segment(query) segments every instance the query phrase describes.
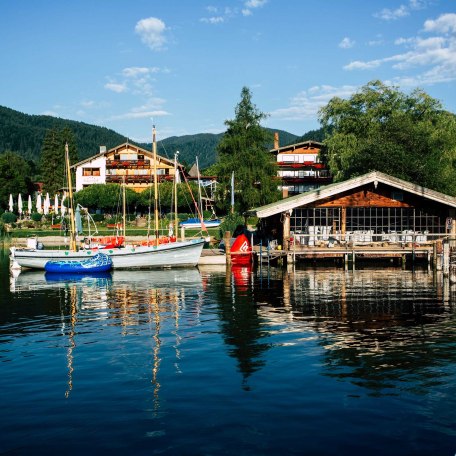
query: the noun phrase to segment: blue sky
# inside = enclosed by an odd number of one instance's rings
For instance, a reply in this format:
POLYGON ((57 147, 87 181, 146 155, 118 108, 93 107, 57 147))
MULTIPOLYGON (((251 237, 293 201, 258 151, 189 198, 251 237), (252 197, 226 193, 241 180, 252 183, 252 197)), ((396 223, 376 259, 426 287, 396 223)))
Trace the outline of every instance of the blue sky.
POLYGON ((156 123, 159 140, 174 135, 221 132, 225 130, 224 121, 233 118, 243 85, 251 89, 255 105, 269 116, 263 125, 300 135, 319 127, 317 111, 333 96, 347 97, 372 79, 380 79, 407 92, 419 87, 442 102, 445 109, 456 113, 456 0, 450 0, 199 0, 0 0, 0 17, 2 22, 0 85, 0 104, 28 114, 46 114, 108 127, 137 141, 150 141, 152 123, 156 123))

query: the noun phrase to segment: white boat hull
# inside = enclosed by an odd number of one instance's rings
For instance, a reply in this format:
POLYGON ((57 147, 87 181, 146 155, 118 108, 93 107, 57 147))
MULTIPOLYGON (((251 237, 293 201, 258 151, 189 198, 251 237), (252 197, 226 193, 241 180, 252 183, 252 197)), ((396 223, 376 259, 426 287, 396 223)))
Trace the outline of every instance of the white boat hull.
MULTIPOLYGON (((193 240, 162 244, 158 246, 127 246, 123 248, 107 249, 103 249, 103 252, 111 257, 113 264, 113 269, 132 269, 149 268, 182 267, 197 266, 204 244, 204 239, 193 240)), ((16 263, 23 268, 44 269, 46 262, 58 260, 71 260, 80 261, 96 254, 99 250, 93 249, 81 250, 77 252, 73 252, 68 250, 52 250, 18 249, 14 247, 10 249, 11 253, 11 261, 16 263)))

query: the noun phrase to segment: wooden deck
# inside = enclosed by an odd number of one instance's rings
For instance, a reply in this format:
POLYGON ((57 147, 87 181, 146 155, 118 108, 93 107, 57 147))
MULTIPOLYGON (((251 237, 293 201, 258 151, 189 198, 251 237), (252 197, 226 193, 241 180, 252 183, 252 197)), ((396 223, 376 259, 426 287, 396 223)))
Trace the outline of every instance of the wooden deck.
POLYGON ((273 261, 281 258, 291 263, 309 260, 313 260, 340 259, 345 262, 349 261, 353 262, 359 259, 386 259, 397 258, 403 261, 409 260, 413 261, 417 260, 430 262, 433 257, 434 246, 432 244, 420 245, 392 245, 373 244, 369 245, 342 245, 330 247, 304 246, 292 246, 290 250, 269 249, 255 247, 255 251, 258 259, 273 261))

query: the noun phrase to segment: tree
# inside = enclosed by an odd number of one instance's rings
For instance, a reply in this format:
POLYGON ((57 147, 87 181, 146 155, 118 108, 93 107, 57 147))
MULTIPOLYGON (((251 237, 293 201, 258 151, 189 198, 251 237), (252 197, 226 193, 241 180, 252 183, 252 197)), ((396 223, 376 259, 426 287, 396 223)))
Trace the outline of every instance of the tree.
MULTIPOLYGON (((116 184, 94 184, 75 193, 74 197, 76 203, 78 203, 82 206, 94 210, 101 209, 115 215, 116 214, 122 214, 122 198, 123 198, 121 185, 116 184)), ((133 190, 129 188, 125 189, 127 207, 134 208, 138 200, 138 194, 133 190)))
POLYGON ((453 195, 456 195, 456 171, 453 165, 456 158, 456 116, 443 110, 441 104, 421 90, 415 90, 408 96, 394 87, 389 87, 379 81, 372 81, 346 101, 336 97, 320 110, 319 117, 323 127, 329 131, 329 135, 325 141, 327 159, 331 171, 336 181, 344 180, 370 171, 377 170, 420 185, 453 195))
POLYGON ((9 194, 13 194, 17 199, 17 194, 22 193, 23 197, 27 194, 31 194, 33 191, 33 186, 30 177, 30 168, 26 160, 22 158, 19 154, 9 151, 8 151, 0 155, 0 208, 7 209, 9 202, 9 194))
POLYGON ((277 169, 274 157, 269 151, 267 146, 272 140, 271 134, 259 124, 267 116, 258 110, 251 100, 251 92, 247 87, 243 87, 241 94, 241 100, 235 109, 235 118, 224 122, 228 128, 217 148, 217 157, 216 170, 218 179, 217 194, 217 205, 226 210, 230 208, 231 186, 231 178, 233 171, 235 175, 235 207, 237 212, 242 213, 253 207, 266 204, 277 200, 280 196, 277 186, 277 169))
POLYGON ((54 129, 48 130, 44 139, 41 154, 41 174, 43 182, 43 190, 52 195, 56 193, 63 187, 68 187, 66 176, 65 151, 65 144, 68 143, 69 149, 70 164, 77 163, 78 157, 76 143, 74 135, 68 126, 61 130, 54 129))

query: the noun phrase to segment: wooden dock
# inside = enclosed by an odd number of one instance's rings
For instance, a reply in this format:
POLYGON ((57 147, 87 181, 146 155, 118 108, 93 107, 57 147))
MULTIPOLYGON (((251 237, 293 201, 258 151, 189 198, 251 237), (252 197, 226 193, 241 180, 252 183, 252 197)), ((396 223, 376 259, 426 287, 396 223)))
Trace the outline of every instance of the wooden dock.
POLYGON ((434 245, 374 245, 351 245, 327 247, 307 246, 292 246, 289 250, 271 249, 267 249, 256 246, 255 250, 258 261, 269 262, 280 260, 290 263, 300 263, 310 262, 314 263, 321 260, 339 259, 342 263, 356 263, 357 260, 369 259, 370 260, 382 260, 395 259, 403 264, 406 262, 424 261, 430 264, 436 256, 436 249, 434 245))

